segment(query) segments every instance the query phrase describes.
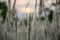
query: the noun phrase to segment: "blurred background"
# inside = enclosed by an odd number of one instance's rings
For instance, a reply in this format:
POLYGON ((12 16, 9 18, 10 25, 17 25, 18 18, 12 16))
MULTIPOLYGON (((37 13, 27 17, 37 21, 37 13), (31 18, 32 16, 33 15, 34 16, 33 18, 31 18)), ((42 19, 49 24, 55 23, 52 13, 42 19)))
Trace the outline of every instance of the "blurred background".
POLYGON ((0 40, 60 40, 60 0, 0 0, 0 40))

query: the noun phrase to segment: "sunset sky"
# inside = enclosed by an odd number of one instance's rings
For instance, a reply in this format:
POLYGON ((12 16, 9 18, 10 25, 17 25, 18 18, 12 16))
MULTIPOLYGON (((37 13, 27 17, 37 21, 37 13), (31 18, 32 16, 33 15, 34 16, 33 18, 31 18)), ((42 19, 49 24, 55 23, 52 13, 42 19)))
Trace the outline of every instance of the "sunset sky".
MULTIPOLYGON (((29 3, 28 8, 29 8, 29 10, 31 10, 33 12, 35 7, 34 7, 35 6, 35 0, 16 0, 16 5, 15 6, 18 12, 24 12, 24 10, 26 6, 29 3)), ((54 0, 45 0, 46 2, 44 4, 46 7, 49 7, 51 5, 52 1, 55 2, 54 0)), ((11 6, 13 6, 14 0, 11 0, 11 6)), ((39 4, 39 2, 40 0, 37 0, 38 2, 37 3, 39 4)), ((7 2, 8 0, 6 0, 7 2)), ((2 0, 3 1, 3 0, 2 0)), ((4 1, 5 1, 5 0, 4 1)))
MULTIPOLYGON (((29 7, 32 12, 34 9, 35 4, 35 0, 17 0, 16 2, 16 6, 15 6, 18 12, 24 12, 24 11, 23 7, 24 9, 29 1, 29 4, 28 9, 29 7)), ((13 5, 14 0, 11 0, 11 4, 13 5)))
MULTIPOLYGON (((16 7, 18 17, 17 15, 17 17, 21 19, 23 19, 25 17, 25 13, 29 13, 29 12, 33 13, 34 11, 35 6, 34 8, 35 4, 35 0, 17 0, 16 3, 15 7, 16 7), (26 9, 26 5, 29 3, 28 7, 26 9)), ((11 6, 13 6, 13 4, 14 0, 11 0, 11 6)))
MULTIPOLYGON (((35 1, 36 0, 17 0, 16 2, 16 6, 15 6, 18 12, 25 12, 23 11, 24 9, 22 8, 25 8, 29 1, 28 9, 29 7, 32 12, 34 11, 35 1)), ((47 7, 49 7, 50 6, 52 2, 52 0, 47 0, 47 2, 43 4, 47 7)), ((14 0, 11 0, 11 5, 13 5, 14 0)), ((38 2, 36 3, 39 3, 39 0, 37 0, 38 2)), ((56 1, 53 0, 53 1, 54 2, 56 1)))
MULTIPOLYGON (((19 18, 22 17, 20 18, 24 17, 24 14, 27 13, 31 12, 32 14, 34 11, 35 6, 34 8, 35 4, 35 0, 16 0, 16 4, 15 7, 17 11, 17 14, 19 18), (28 7, 26 9, 26 5, 29 3, 28 7)), ((50 6, 52 2, 52 0, 46 0, 48 1, 44 3, 45 7, 49 7, 50 6)), ((11 8, 12 8, 14 0, 11 0, 11 8)), ((41 0, 37 0, 37 3, 39 4, 39 1, 41 0)), ((56 1, 53 0, 53 1, 54 2, 56 1)), ((9 0, 7 0, 7 1, 8 1, 9 0)), ((54 8, 54 7, 53 6, 53 8, 54 8)), ((37 9, 37 11, 38 11, 38 10, 37 9)), ((39 6, 39 5, 38 5, 38 6, 39 6)))
MULTIPOLYGON (((21 16, 21 18, 24 17, 24 13, 34 12, 35 4, 35 0, 17 0, 16 3, 15 7, 16 7, 18 17, 20 18, 21 16), (26 9, 26 5, 29 3, 28 7, 26 9)), ((52 2, 52 0, 46 0, 48 1, 44 3, 45 7, 49 7, 50 6, 52 2)), ((11 0, 11 5, 13 5, 14 0, 11 0)), ((39 4, 39 1, 41 0, 37 0, 37 3, 39 4)), ((54 2, 56 1, 53 0, 53 1, 54 2)), ((37 9, 37 11, 38 11, 38 10, 37 9)), ((38 6, 39 6, 39 5, 38 5, 38 6)))

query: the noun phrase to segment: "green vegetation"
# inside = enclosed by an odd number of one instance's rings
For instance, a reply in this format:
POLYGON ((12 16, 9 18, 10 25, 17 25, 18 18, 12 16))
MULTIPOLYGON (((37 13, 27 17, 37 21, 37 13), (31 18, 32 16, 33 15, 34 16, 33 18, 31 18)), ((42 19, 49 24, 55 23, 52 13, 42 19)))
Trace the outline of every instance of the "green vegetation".
POLYGON ((6 19, 7 11, 7 6, 5 2, 0 2, 0 10, 2 10, 1 17, 2 15, 3 19, 2 23, 4 23, 5 19, 6 19))
POLYGON ((50 14, 48 16, 48 21, 51 23, 53 19, 53 11, 50 11, 50 14))
POLYGON ((39 18, 43 21, 46 19, 43 17, 39 18))

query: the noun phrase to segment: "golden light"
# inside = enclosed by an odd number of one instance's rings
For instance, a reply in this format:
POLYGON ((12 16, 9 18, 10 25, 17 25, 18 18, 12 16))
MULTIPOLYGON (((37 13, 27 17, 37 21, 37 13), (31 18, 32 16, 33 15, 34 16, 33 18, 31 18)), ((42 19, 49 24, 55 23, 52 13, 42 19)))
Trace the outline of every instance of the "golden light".
POLYGON ((31 10, 28 6, 27 8, 23 8, 22 11, 27 14, 30 14, 31 10))

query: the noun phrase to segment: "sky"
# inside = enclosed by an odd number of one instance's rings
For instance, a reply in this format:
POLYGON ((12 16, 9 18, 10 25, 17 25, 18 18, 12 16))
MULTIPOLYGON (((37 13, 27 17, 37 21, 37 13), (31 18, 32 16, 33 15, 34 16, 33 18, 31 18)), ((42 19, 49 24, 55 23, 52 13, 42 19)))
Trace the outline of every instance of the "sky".
MULTIPOLYGON (((35 0, 16 0, 16 5, 15 6, 17 13, 16 13, 18 18, 22 18, 23 19, 25 15, 25 13, 31 13, 29 12, 33 13, 34 12, 35 0), (29 3, 28 7, 26 9, 26 5, 29 3)), ((15 0, 11 0, 11 10, 14 2, 14 1, 15 0)), ((3 1, 7 1, 6 3, 8 4, 8 1, 9 0, 0 0, 3 1)))
MULTIPOLYGON (((17 0, 16 2, 16 6, 15 6, 18 12, 23 12, 23 7, 24 9, 29 1, 29 6, 27 7, 31 8, 29 9, 33 11, 34 9, 35 4, 35 0, 30 1, 32 0, 17 0)), ((14 0, 11 0, 11 4, 13 5, 14 0)))
MULTIPOLYGON (((35 0, 17 0, 16 3, 15 7, 17 11, 17 16, 19 19, 23 19, 25 15, 25 13, 31 13, 29 12, 33 13, 34 12, 35 0), (26 9, 26 5, 29 3, 28 7, 26 9)), ((14 0, 11 0, 11 8, 12 8, 14 0)))
MULTIPOLYGON (((31 13, 29 12, 33 13, 35 8, 35 0, 16 0, 16 4, 15 7, 17 11, 17 16, 20 20, 22 18, 23 19, 25 15, 25 13, 31 13), (26 9, 26 5, 29 3, 28 7, 26 9)), ((51 5, 52 1, 52 0, 46 0, 48 1, 44 3, 45 7, 49 7, 51 5)), ((14 1, 15 0, 11 0, 11 8, 12 8, 14 1)), ((37 3, 39 4, 39 0, 37 0, 37 3)), ((52 10, 54 8, 53 6, 52 10)), ((54 0, 53 1, 56 2, 54 0)), ((6 0, 7 1, 9 0, 6 0)), ((38 12, 38 9, 37 10, 38 12)), ((4 0, 4 1, 5 1, 5 0, 4 0)), ((38 5, 38 6, 39 6, 39 5, 38 5)))
MULTIPOLYGON (((26 6, 29 3, 28 7, 27 8, 31 11, 33 12, 35 7, 34 6, 35 6, 35 0, 16 0, 16 4, 15 7, 16 7, 17 12, 24 12, 24 10, 26 9, 25 7, 26 7, 26 6)), ((46 5, 46 7, 49 7, 51 4, 52 3, 52 0, 47 0, 47 2, 44 3, 44 5, 46 5)), ((14 2, 14 0, 11 0, 11 8, 12 8, 14 2)), ((39 4, 39 0, 37 0, 39 4)), ((6 0, 7 2, 8 0, 6 0)), ((55 2, 55 1, 53 0, 55 2)), ((3 1, 3 0, 2 0, 3 1)), ((5 1, 5 0, 4 1, 5 1)))
MULTIPOLYGON (((17 12, 17 16, 19 19, 23 19, 25 17, 25 13, 31 13, 29 12, 33 13, 35 8, 35 0, 17 0, 16 3, 15 7, 16 7, 17 12), (29 3, 28 7, 26 9, 26 5, 29 3)), ((51 3, 52 3, 52 0, 46 0, 45 4, 44 2, 45 7, 50 7, 51 3)), ((14 0, 11 0, 11 8, 13 5, 14 0)), ((37 0, 37 2, 39 5, 39 1, 41 0, 37 0)), ((53 1, 54 2, 56 1, 53 0, 53 1)), ((36 6, 38 7, 40 5, 36 6)), ((52 10, 54 8, 53 6, 52 10)), ((38 13, 38 8, 37 11, 38 13)))

